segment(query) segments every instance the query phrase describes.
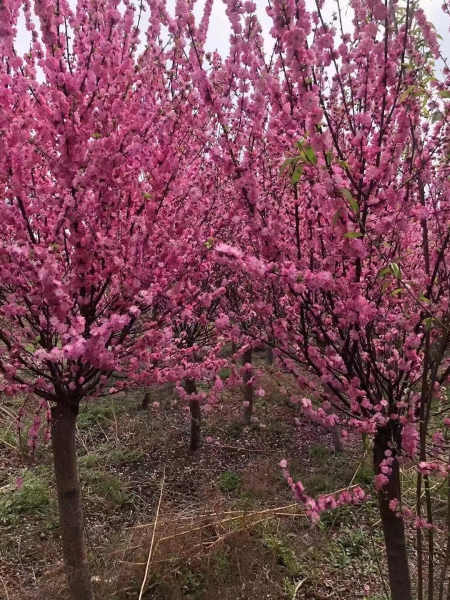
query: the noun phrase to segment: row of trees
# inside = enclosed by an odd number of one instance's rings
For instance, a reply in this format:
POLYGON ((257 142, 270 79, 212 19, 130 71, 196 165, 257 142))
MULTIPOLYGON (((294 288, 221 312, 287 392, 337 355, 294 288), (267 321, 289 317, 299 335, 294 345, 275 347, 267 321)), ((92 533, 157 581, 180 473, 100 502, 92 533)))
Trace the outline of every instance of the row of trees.
MULTIPOLYGON (((141 1, 80 0, 74 10, 67 2, 3 0, 0 5, 0 364, 2 393, 37 398, 51 406, 51 431, 64 558, 72 600, 88 600, 94 596, 83 539, 82 509, 76 461, 75 426, 81 400, 129 386, 171 381, 184 386, 192 417, 192 448, 199 444, 200 399, 194 382, 207 378, 214 382, 213 393, 220 392, 221 347, 228 341, 242 346, 245 383, 251 381, 251 345, 261 343, 270 348, 278 364, 295 376, 299 392, 292 398, 308 415, 331 427, 341 424, 373 438, 375 482, 385 540, 392 600, 413 599, 404 522, 413 518, 417 533, 414 578, 418 600, 444 597, 450 553, 450 542, 443 556, 436 548, 437 532, 450 530, 450 514, 435 522, 431 483, 434 476, 448 477, 447 427, 450 323, 448 266, 449 224, 449 72, 438 80, 434 60, 441 58, 437 35, 416 1, 350 0, 354 20, 351 31, 344 30, 340 3, 318 2, 309 11, 303 0, 274 0, 270 5, 272 51, 267 53, 254 2, 224 0, 232 32, 228 57, 204 51, 213 1, 207 0, 200 21, 195 21, 193 0, 178 0, 173 18, 163 0, 141 1), (417 465, 417 505, 406 507, 400 488, 401 465, 417 465), (32 38, 29 53, 17 54, 18 23, 22 13, 32 38), (324 15, 329 3, 336 9, 330 24, 324 15), (111 377, 116 371, 126 375, 111 387, 111 377), (146 13, 147 31, 140 29, 146 13), (137 52, 144 35, 145 50, 137 52)), ((300 483, 293 483, 283 462, 288 481, 313 518, 334 502, 332 498, 309 499, 300 483)), ((247 386, 245 421, 251 419, 251 386, 247 386)))

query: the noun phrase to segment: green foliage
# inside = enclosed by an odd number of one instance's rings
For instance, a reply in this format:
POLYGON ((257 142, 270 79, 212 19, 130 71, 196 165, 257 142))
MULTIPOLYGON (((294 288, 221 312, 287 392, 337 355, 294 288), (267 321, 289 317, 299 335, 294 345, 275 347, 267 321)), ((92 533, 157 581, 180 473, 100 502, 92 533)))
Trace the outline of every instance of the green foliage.
POLYGON ((80 468, 86 468, 112 466, 128 463, 137 462, 143 458, 143 451, 137 448, 125 448, 117 447, 111 448, 106 445, 99 445, 96 450, 83 456, 79 460, 80 468))
POLYGON ((317 446, 312 446, 309 452, 310 457, 317 460, 322 460, 327 459, 330 455, 330 453, 328 449, 323 446, 319 445, 315 445, 317 446))
POLYGON ((264 546, 272 551, 278 563, 285 568, 288 574, 293 577, 298 575, 301 570, 301 564, 291 546, 290 545, 290 538, 293 534, 283 535, 267 534, 263 536, 263 542, 264 546))
POLYGON ((236 440, 240 438, 242 434, 244 429, 244 424, 240 421, 232 421, 226 426, 225 430, 226 434, 231 438, 236 440))
POLYGON ((23 516, 30 514, 34 517, 41 516, 45 516, 51 503, 51 499, 48 473, 43 471, 29 472, 24 476, 21 489, 17 488, 15 483, 11 483, 3 492, 0 496, 0 523, 8 527, 12 527, 18 525, 22 520, 23 516))
POLYGON ((186 597, 191 598, 194 600, 200 598, 201 594, 205 592, 204 586, 203 577, 201 572, 191 570, 188 568, 182 571, 183 585, 183 593, 186 597))
POLYGON ((231 368, 227 367, 223 368, 219 371, 219 377, 224 381, 228 379, 230 377, 231 373, 231 368))
POLYGON ((77 422, 79 430, 87 430, 92 427, 98 425, 103 426, 109 422, 114 420, 116 415, 125 410, 122 406, 115 406, 113 402, 107 403, 94 402, 85 404, 79 414, 77 422))
POLYGON ((89 495, 90 499, 114 507, 121 507, 128 503, 130 497, 121 481, 116 475, 99 470, 80 468, 80 478, 86 495, 89 495))
POLYGON ((219 485, 220 489, 223 493, 229 493, 234 492, 240 488, 242 484, 242 477, 237 473, 233 471, 225 471, 220 477, 219 485))

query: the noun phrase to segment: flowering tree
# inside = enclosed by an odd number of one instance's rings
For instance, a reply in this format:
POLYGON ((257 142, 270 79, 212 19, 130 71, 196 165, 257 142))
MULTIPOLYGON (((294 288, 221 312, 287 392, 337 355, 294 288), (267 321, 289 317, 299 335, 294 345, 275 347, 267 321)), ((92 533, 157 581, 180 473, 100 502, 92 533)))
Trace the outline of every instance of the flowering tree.
MULTIPOLYGON (((339 3, 334 25, 326 23, 321 2, 309 13, 304 2, 275 0, 268 11, 273 20, 274 51, 266 60, 253 4, 226 3, 233 28, 231 55, 210 79, 211 95, 235 75, 229 106, 222 102, 219 114, 224 129, 221 160, 234 175, 234 202, 230 202, 230 215, 253 233, 252 246, 240 235, 215 246, 217 260, 248 277, 260 319, 259 325, 247 333, 257 336, 260 329, 274 336, 278 356, 298 379, 299 387, 309 386, 310 398, 293 397, 310 416, 330 425, 340 422, 373 436, 375 481, 387 552, 392 599, 409 600, 412 596, 403 517, 417 519, 418 595, 422 600, 427 577, 427 599, 432 598, 437 585, 442 599, 448 560, 443 561, 437 582, 430 475, 449 472, 442 452, 447 434, 445 428, 428 435, 433 410, 446 410, 447 400, 442 388, 449 376, 448 231, 448 71, 443 82, 435 78, 434 61, 440 55, 436 35, 416 2, 402 4, 360 0, 349 2, 354 15, 353 33, 343 31, 339 3), (399 469, 404 462, 417 466, 417 505, 405 507, 401 493, 399 469), (262 293, 270 283, 278 290, 275 303, 262 293), (427 551, 423 546, 423 527, 428 533, 427 551), (281 167, 281 177, 273 172, 281 167)), ((290 481, 300 501, 307 503, 313 518, 333 500, 314 501, 290 481)))
MULTIPOLYGON (((80 400, 103 391, 112 372, 120 371, 136 382, 162 378, 157 366, 170 348, 172 319, 189 299, 184 276, 206 251, 204 243, 197 243, 209 206, 216 194, 205 150, 214 134, 208 126, 209 114, 194 87, 189 60, 185 59, 183 33, 192 22, 171 19, 160 2, 151 2, 146 50, 137 56, 142 5, 137 12, 132 2, 124 1, 122 13, 114 0, 80 1, 73 11, 67 2, 36 2, 33 13, 29 2, 5 0, 0 4, 0 207, 0 353, 1 391, 38 398, 51 409, 51 434, 55 468, 63 552, 71 597, 75 600, 92 599, 92 586, 84 548, 82 509, 76 459, 75 426, 80 400), (16 53, 17 21, 22 10, 32 39, 29 52, 23 58, 16 53), (169 27, 170 43, 161 41, 161 24, 169 27)), ((208 9, 197 36, 201 46, 208 15, 208 9)), ((38 415, 29 435, 35 440, 39 426, 38 415)), ((115 389, 127 384, 121 379, 115 389)))

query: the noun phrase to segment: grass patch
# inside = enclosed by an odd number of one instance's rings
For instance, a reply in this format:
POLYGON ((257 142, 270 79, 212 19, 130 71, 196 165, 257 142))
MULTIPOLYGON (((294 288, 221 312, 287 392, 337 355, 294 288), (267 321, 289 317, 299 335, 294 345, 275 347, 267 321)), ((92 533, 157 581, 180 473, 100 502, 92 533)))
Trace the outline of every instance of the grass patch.
POLYGON ((129 503, 130 497, 125 487, 120 479, 116 475, 99 470, 95 470, 83 468, 80 471, 80 477, 83 488, 83 492, 92 500, 114 507, 121 507, 129 503))
POLYGON ((225 433, 231 438, 235 440, 239 439, 241 436, 244 430, 244 424, 240 421, 234 420, 236 421, 231 421, 225 428, 225 433))
POLYGON ((110 422, 114 421, 117 415, 125 413, 125 408, 123 404, 116 404, 113 402, 102 402, 92 401, 83 404, 78 416, 77 425, 80 430, 89 430, 91 427, 100 425, 102 426, 110 422))
POLYGON ((96 450, 80 457, 79 462, 80 468, 91 468, 109 466, 116 466, 129 463, 138 462, 142 459, 144 455, 143 451, 138 448, 123 448, 117 447, 111 448, 106 445, 99 445, 96 450))
POLYGON ((302 566, 290 544, 293 534, 284 535, 268 534, 264 534, 262 540, 264 546, 273 552, 278 564, 285 568, 289 576, 293 577, 298 576, 302 569, 302 566))
POLYGON ((317 460, 322 460, 327 459, 330 455, 330 453, 328 449, 323 446, 319 445, 315 446, 314 446, 309 450, 309 454, 312 459, 317 460))
POLYGON ((220 490, 224 493, 231 493, 237 491, 241 487, 242 483, 242 477, 237 473, 233 471, 226 471, 220 476, 219 485, 220 490))
POLYGON ((50 490, 50 477, 47 471, 42 469, 39 471, 25 473, 21 489, 18 488, 15 482, 11 482, 0 495, 0 523, 7 527, 15 527, 23 522, 23 517, 27 515, 33 515, 33 517, 43 517, 48 516, 49 509, 52 502, 50 490))

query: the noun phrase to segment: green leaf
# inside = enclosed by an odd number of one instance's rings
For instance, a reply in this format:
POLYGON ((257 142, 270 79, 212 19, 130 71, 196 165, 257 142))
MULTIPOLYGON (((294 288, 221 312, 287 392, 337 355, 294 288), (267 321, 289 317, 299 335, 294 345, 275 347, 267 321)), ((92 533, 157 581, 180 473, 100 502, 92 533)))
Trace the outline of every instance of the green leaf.
POLYGON ((381 270, 378 275, 381 277, 382 277, 388 274, 392 274, 392 271, 390 267, 386 267, 381 270))
POLYGON ((441 111, 437 111, 431 114, 431 123, 433 124, 443 119, 444 116, 441 111))
POLYGON ((431 328, 435 319, 432 317, 427 317, 427 318, 423 320, 423 322, 425 326, 426 331, 430 331, 431 328))
POLYGON ((349 168, 349 166, 347 162, 343 160, 339 159, 336 160, 336 161, 342 168, 347 169, 349 168))
POLYGON ((399 266, 395 263, 391 263, 390 266, 392 272, 395 278, 400 279, 401 277, 401 272, 399 266))
POLYGON ((303 173, 303 166, 301 165, 297 165, 297 167, 296 167, 293 175, 291 181, 294 186, 299 181, 301 176, 303 173))
POLYGON ((403 291, 402 288, 398 288, 394 290, 393 290, 390 295, 393 296, 400 294, 403 291))
POLYGON ((317 163, 317 156, 315 152, 312 147, 309 145, 304 149, 304 153, 307 159, 311 164, 316 165, 317 163))
POLYGON ((363 234, 359 231, 350 231, 345 234, 344 237, 347 238, 353 239, 354 238, 359 238, 363 237, 363 234))
POLYGON ((416 90, 416 85, 412 85, 405 90, 400 97, 400 102, 403 102, 410 94, 416 90))
POLYGON ((285 172, 289 165, 291 165, 295 159, 291 158, 287 158, 283 163, 280 169, 280 175, 283 175, 284 171, 285 172))
POLYGON ((384 293, 389 286, 391 282, 388 280, 386 281, 385 281, 382 287, 382 288, 381 292, 384 293))
POLYGON ((358 215, 359 215, 359 207, 358 203, 352 195, 350 191, 346 189, 342 189, 340 190, 342 194, 349 202, 352 210, 358 215))
POLYGON ((339 207, 335 214, 333 218, 333 226, 336 226, 337 223, 342 211, 342 207, 339 207))
POLYGON ((326 163, 328 167, 330 167, 332 163, 333 159, 333 152, 332 150, 325 152, 326 163))
POLYGON ((422 292, 419 296, 419 301, 427 303, 430 303, 430 299, 426 297, 422 292))
POLYGON ((439 96, 442 98, 450 98, 450 91, 448 90, 443 90, 439 92, 439 96))

